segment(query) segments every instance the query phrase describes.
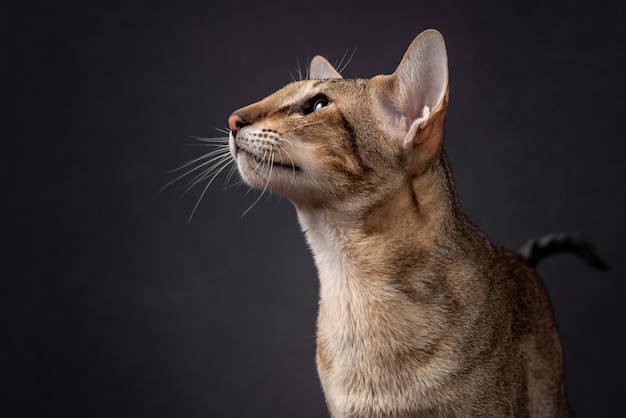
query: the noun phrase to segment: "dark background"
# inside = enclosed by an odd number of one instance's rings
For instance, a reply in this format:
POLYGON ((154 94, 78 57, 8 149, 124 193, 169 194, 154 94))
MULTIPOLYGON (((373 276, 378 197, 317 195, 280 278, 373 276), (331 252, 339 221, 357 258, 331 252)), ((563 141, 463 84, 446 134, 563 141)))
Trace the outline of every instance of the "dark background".
POLYGON ((529 237, 555 231, 578 231, 590 239, 613 269, 608 273, 596 272, 571 255, 552 258, 540 267, 552 297, 565 352, 566 384, 572 405, 581 417, 620 416, 626 371, 624 249, 625 224, 624 101, 626 94, 626 16, 620 2, 475 1, 314 3, 278 0, 269 2, 28 2, 0 6, 1 261, 0 276, 0 416, 14 417, 325 417, 326 413, 314 363, 317 284, 315 270, 289 201, 265 197, 242 217, 259 195, 242 185, 224 190, 224 175, 209 188, 190 224, 186 223, 202 188, 181 197, 184 182, 157 193, 173 177, 165 172, 206 150, 185 145, 195 141, 188 136, 220 136, 230 112, 284 86, 314 54, 324 54, 333 62, 357 49, 343 76, 367 77, 393 71, 409 43, 423 28, 437 27, 445 36, 449 52, 451 96, 446 141, 463 206, 494 242, 514 250, 529 237))

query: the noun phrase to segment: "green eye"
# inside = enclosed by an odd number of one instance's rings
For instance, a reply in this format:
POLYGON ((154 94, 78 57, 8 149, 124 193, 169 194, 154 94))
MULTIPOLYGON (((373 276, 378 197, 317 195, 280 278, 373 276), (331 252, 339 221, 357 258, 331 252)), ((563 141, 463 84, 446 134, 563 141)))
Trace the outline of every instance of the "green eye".
POLYGON ((318 98, 314 103, 312 107, 312 111, 316 111, 331 104, 332 102, 326 97, 321 97, 323 98, 318 98))
POLYGON ((302 109, 302 113, 306 115, 316 111, 331 104, 332 102, 327 96, 323 95, 317 95, 311 99, 304 105, 302 109))

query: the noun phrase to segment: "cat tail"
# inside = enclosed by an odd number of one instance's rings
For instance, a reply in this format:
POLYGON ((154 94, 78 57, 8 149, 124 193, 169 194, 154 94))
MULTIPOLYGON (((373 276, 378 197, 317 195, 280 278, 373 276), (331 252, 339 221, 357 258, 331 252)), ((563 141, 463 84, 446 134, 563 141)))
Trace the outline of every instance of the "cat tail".
POLYGON ((532 267, 536 267, 541 261, 550 256, 561 253, 572 253, 580 257, 590 265, 599 270, 609 270, 609 266, 599 257, 591 243, 578 235, 570 233, 553 233, 540 237, 532 238, 517 251, 532 267))

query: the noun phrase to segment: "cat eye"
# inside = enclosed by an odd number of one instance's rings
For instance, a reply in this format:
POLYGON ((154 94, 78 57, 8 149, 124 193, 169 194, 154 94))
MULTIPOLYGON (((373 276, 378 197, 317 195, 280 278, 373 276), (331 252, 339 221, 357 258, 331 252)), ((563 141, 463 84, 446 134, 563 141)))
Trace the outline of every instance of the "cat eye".
POLYGON ((303 112, 305 115, 316 111, 331 104, 333 102, 329 98, 323 95, 315 97, 309 101, 305 107, 303 108, 303 112))
POLYGON ((313 111, 316 111, 322 108, 331 104, 331 100, 326 97, 316 100, 315 103, 313 105, 313 111))

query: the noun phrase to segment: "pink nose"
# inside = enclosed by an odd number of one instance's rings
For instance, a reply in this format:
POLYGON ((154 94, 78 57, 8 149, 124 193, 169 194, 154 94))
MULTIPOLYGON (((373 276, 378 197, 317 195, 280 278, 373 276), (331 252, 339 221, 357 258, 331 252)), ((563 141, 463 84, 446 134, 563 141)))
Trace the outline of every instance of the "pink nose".
POLYGON ((229 127, 231 131, 232 131, 234 135, 238 130, 245 126, 250 124, 251 123, 247 121, 237 114, 233 114, 229 117, 228 121, 229 127))

